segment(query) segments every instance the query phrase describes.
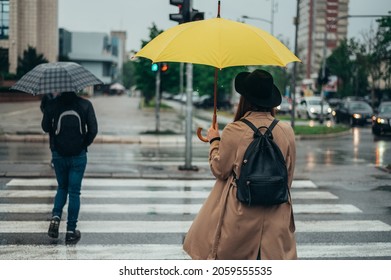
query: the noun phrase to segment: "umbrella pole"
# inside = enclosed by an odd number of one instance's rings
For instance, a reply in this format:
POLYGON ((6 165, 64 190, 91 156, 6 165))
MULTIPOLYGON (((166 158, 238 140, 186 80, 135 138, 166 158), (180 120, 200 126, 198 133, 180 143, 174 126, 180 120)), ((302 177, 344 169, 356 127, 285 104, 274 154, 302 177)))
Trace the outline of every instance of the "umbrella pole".
MULTIPOLYGON (((218 68, 215 68, 215 72, 214 87, 214 110, 212 122, 212 126, 216 129, 217 129, 217 91, 218 73, 218 68)), ((201 134, 202 128, 200 127, 198 127, 197 131, 197 135, 200 140, 204 142, 208 142, 208 139, 201 134)))
POLYGON ((214 108, 213 119, 212 123, 214 128, 217 129, 217 96, 217 88, 218 74, 218 70, 219 69, 215 68, 214 89, 214 108))

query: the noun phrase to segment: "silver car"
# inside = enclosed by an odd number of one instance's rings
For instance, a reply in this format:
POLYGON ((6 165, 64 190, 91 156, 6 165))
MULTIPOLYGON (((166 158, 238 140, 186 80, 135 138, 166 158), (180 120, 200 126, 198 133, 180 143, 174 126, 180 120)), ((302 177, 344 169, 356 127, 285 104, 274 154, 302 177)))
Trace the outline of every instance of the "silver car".
MULTIPOLYGON (((321 114, 321 97, 317 96, 312 96, 310 97, 306 97, 302 98, 302 99, 297 106, 296 110, 296 114, 298 118, 317 119, 319 119, 321 114)), ((328 101, 323 100, 323 118, 327 119, 331 119, 331 114, 332 110, 327 102, 328 101)))

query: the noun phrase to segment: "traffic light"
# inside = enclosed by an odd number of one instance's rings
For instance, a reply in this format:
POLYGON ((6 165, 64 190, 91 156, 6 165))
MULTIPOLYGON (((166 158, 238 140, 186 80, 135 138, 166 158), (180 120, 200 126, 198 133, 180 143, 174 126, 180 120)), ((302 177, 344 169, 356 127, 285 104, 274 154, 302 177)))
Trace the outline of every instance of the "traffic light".
POLYGON ((157 72, 159 69, 159 65, 156 63, 154 63, 151 65, 151 69, 153 72, 157 72))
POLYGON ((179 9, 179 13, 171 14, 169 14, 169 19, 177 22, 180 24, 185 22, 189 22, 190 20, 190 14, 191 4, 192 0, 170 0, 170 5, 173 5, 178 7, 179 9))
POLYGON ((199 10, 193 9, 192 10, 190 14, 190 21, 204 20, 204 12, 199 12, 199 10))
POLYGON ((169 68, 167 63, 161 63, 160 71, 164 73, 165 72, 169 69, 167 68, 169 68))

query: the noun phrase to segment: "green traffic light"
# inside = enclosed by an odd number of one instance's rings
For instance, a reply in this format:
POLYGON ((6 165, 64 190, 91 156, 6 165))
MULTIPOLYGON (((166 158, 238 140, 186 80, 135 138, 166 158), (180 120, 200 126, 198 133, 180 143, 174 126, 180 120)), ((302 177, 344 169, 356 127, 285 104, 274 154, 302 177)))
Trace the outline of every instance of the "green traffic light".
POLYGON ((152 64, 151 69, 153 72, 159 71, 158 70, 159 66, 157 65, 159 64, 156 63, 152 64))

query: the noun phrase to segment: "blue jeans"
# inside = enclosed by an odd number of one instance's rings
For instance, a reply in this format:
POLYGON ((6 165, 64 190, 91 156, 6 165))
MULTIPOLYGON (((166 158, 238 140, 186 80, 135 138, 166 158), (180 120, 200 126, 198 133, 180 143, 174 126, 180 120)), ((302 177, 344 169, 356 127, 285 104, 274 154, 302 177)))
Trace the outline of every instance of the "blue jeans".
POLYGON ((54 202, 54 207, 52 211, 52 216, 57 216, 61 218, 64 207, 67 201, 68 196, 69 194, 67 225, 67 231, 75 231, 80 208, 80 198, 81 184, 87 164, 87 156, 84 150, 79 156, 64 157, 60 155, 55 151, 52 151, 52 159, 58 184, 57 191, 54 202))

